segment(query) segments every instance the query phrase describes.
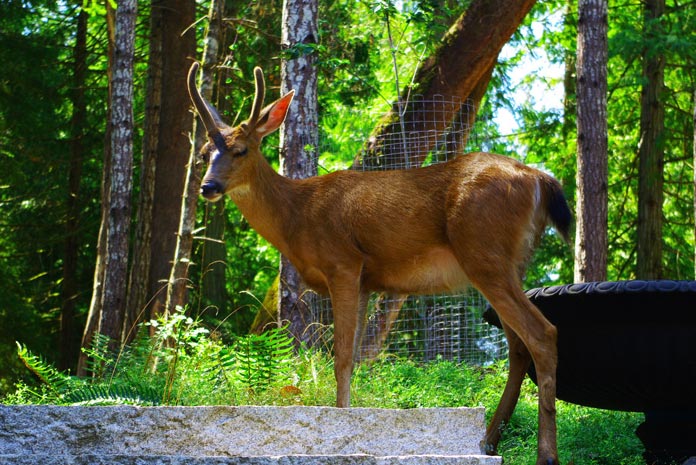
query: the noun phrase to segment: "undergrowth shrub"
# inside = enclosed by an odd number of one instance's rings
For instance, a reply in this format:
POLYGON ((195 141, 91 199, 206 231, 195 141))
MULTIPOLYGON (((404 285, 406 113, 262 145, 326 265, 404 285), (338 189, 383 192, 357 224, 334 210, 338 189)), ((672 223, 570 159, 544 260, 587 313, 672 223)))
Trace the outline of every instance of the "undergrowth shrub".
POLYGON ((187 405, 251 403, 265 391, 277 385, 291 384, 292 377, 289 368, 296 366, 292 340, 284 328, 272 329, 261 335, 251 334, 237 338, 231 346, 226 346, 198 322, 182 314, 175 314, 165 320, 152 321, 144 325, 155 329, 155 336, 149 338, 148 331, 143 330, 133 343, 114 353, 109 352, 109 338, 96 333, 90 347, 86 349, 88 377, 80 378, 57 370, 42 357, 33 353, 25 346, 18 343, 18 356, 29 370, 36 376, 36 385, 18 384, 14 393, 4 399, 4 403, 21 404, 100 405, 117 404, 148 405, 187 405))
MULTIPOLYGON (((18 384, 14 393, 2 400, 8 404, 100 405, 117 404, 148 405, 335 405, 335 384, 330 350, 296 350, 286 329, 275 329, 261 335, 248 335, 237 338, 228 346, 194 319, 180 315, 167 321, 151 322, 157 336, 151 338, 146 330, 131 344, 115 354, 108 351, 108 339, 97 337, 86 351, 90 377, 79 378, 55 369, 41 357, 18 343, 18 356, 36 377, 36 384, 18 384)), ((352 387, 352 404, 357 407, 405 408, 432 407, 485 406, 488 417, 494 411, 507 380, 507 364, 502 361, 487 367, 474 367, 443 360, 422 364, 407 359, 383 355, 376 360, 356 366, 352 387)), ((558 401, 557 406, 558 416, 559 448, 562 463, 577 465, 643 465, 642 446, 633 432, 642 420, 642 414, 604 411, 578 406, 558 401)), ((537 412, 537 387, 525 378, 516 410, 505 429, 499 449, 508 464, 534 463, 536 458, 537 412)))

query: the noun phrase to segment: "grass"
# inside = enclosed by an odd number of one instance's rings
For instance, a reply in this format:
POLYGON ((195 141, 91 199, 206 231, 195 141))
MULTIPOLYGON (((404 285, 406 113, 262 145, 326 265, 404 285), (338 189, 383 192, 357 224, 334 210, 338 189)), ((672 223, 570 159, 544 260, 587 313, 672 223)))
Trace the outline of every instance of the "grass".
MULTIPOLYGON (((382 362, 371 367, 359 367, 354 380, 354 399, 357 404, 368 406, 384 406, 392 408, 473 406, 484 406, 488 417, 493 414, 507 378, 507 370, 504 362, 485 368, 463 366, 445 361, 420 366, 411 362, 401 360, 394 363, 382 362)), ((599 410, 558 401, 557 410, 560 463, 578 465, 642 465, 646 462, 642 458, 643 446, 633 432, 643 420, 643 414, 599 410)), ((536 462, 537 410, 537 388, 530 380, 526 378, 517 408, 505 430, 498 450, 508 464, 530 464, 536 462)))
MULTIPOLYGON (((36 403, 98 405, 115 403, 193 405, 333 405, 335 400, 335 382, 333 376, 333 361, 326 351, 305 350, 295 353, 287 348, 288 340, 276 335, 242 337, 231 346, 225 345, 188 318, 176 322, 180 327, 161 331, 164 337, 175 338, 179 343, 174 347, 164 347, 160 341, 145 339, 125 350, 114 366, 95 363, 103 375, 94 379, 79 379, 59 373, 21 346, 18 354, 41 381, 38 386, 18 385, 16 392, 3 400, 7 404, 36 403)), ((358 407, 400 408, 484 406, 489 417, 494 411, 506 381, 507 369, 504 361, 485 368, 462 365, 444 360, 423 364, 400 358, 385 356, 373 362, 359 365, 354 373, 352 385, 352 405, 358 407)), ((576 465, 643 465, 642 446, 633 431, 643 420, 642 414, 607 411, 578 406, 559 401, 557 407, 560 463, 576 465)), ((499 451, 508 465, 535 463, 536 456, 537 389, 527 378, 524 383, 517 408, 504 432, 499 451)), ((94 360, 103 362, 106 358, 97 350, 91 352, 94 360)))

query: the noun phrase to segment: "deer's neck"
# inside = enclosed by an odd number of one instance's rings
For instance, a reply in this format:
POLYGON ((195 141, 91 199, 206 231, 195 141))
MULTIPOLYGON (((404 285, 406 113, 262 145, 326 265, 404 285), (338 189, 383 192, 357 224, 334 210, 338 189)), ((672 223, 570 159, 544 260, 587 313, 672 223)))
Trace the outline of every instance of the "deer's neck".
POLYGON ((288 242, 288 234, 292 230, 293 214, 297 190, 296 181, 277 174, 268 163, 262 159, 253 167, 254 171, 248 184, 239 187, 229 194, 230 196, 252 227, 286 256, 291 252, 288 242))

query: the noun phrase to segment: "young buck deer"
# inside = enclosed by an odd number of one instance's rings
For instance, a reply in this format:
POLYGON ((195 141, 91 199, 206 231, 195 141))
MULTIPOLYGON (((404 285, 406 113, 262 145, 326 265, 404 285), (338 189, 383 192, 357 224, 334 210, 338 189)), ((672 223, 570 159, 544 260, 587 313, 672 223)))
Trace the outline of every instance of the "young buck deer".
POLYGON ((487 454, 495 454, 502 426, 510 418, 517 401, 522 380, 532 360, 535 364, 539 388, 539 464, 557 464, 555 409, 556 367, 556 329, 527 298, 520 285, 526 265, 548 222, 567 240, 571 215, 559 183, 549 175, 503 156, 486 153, 470 153, 444 163, 421 168, 376 172, 341 171, 297 181, 277 174, 258 151, 263 137, 279 128, 293 98, 293 91, 262 109, 265 87, 261 68, 255 68, 256 92, 250 118, 234 128, 224 124, 214 108, 203 100, 194 83, 199 64, 193 63, 188 76, 188 91, 210 139, 200 152, 208 165, 200 192, 210 202, 228 194, 253 228, 289 258, 310 287, 331 297, 334 320, 335 375, 337 383, 337 406, 349 407, 354 354, 359 349, 369 292, 382 291, 397 294, 416 294, 452 292, 473 284, 488 300, 501 318, 509 344, 510 374, 500 402, 486 433, 484 444, 487 454))

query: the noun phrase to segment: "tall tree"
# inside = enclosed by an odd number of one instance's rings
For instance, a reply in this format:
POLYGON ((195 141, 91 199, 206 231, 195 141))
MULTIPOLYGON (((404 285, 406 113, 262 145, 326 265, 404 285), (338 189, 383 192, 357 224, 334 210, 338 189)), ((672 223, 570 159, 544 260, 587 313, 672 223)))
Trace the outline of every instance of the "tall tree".
MULTIPOLYGON (((201 178, 198 154, 206 139, 205 129, 198 124, 198 120, 194 119, 192 128, 194 136, 190 149, 190 154, 186 170, 186 179, 182 195, 181 215, 173 264, 168 284, 166 311, 171 312, 183 309, 188 300, 186 291, 188 287, 189 269, 192 260, 193 234, 196 218, 196 209, 200 192, 201 178)), ((224 2, 220 0, 212 0, 210 6, 208 16, 208 26, 205 37, 205 44, 203 54, 203 70, 199 87, 201 94, 207 101, 211 100, 213 88, 213 67, 217 64, 220 41, 220 31, 224 2)))
POLYGON ((120 342, 121 328, 125 312, 127 287, 132 180, 133 146, 133 111, 132 107, 135 28, 137 9, 137 0, 123 0, 119 5, 116 13, 113 70, 111 77, 111 112, 109 121, 111 135, 111 147, 112 161, 110 169, 111 186, 108 205, 109 207, 106 254, 101 315, 99 321, 99 332, 111 338, 113 346, 120 342))
POLYGON ((131 267, 129 276, 127 312, 123 328, 123 342, 130 342, 135 336, 139 323, 151 316, 147 313, 150 288, 148 287, 150 273, 152 233, 153 225, 152 221, 157 153, 162 92, 162 9, 156 6, 157 0, 153 0, 150 10, 149 37, 149 47, 148 54, 142 151, 137 208, 131 267))
POLYGON ((577 73, 577 183, 575 263, 575 282, 606 280, 607 271, 607 220, 608 208, 607 179, 608 175, 607 158, 607 48, 608 10, 607 0, 578 0, 577 73))
POLYGON ((70 156, 68 179, 68 190, 66 222, 65 253, 63 263, 63 274, 61 295, 60 342, 61 350, 59 364, 60 369, 65 370, 73 368, 76 363, 79 351, 79 340, 75 338, 77 333, 76 316, 76 300, 78 292, 77 271, 78 267, 79 243, 80 184, 82 175, 82 166, 85 154, 84 140, 86 121, 85 83, 87 66, 87 13, 81 8, 78 15, 73 56, 73 88, 70 96, 72 104, 70 156))
POLYGON ((662 275, 662 251, 663 247, 662 234, 664 190, 664 127, 665 109, 663 96, 664 82, 665 58, 663 52, 656 46, 660 33, 660 22, 665 10, 665 0, 644 0, 643 27, 644 46, 642 54, 642 81, 639 154, 639 170, 637 244, 637 260, 636 277, 640 279, 660 279, 662 275))
MULTIPOLYGON (((290 178, 306 178, 317 174, 317 165, 316 152, 318 144, 317 81, 316 61, 317 55, 315 48, 318 43, 318 0, 284 0, 283 10, 281 46, 284 50, 281 73, 281 90, 283 94, 295 89, 295 100, 291 106, 280 134, 280 153, 281 173, 290 178)), ((286 257, 281 257, 279 293, 278 303, 280 320, 289 323, 291 332, 298 341, 307 341, 311 335, 306 329, 311 320, 310 308, 302 298, 304 293, 300 275, 286 257)))
MULTIPOLYGON (((111 125, 106 123, 101 186, 100 224, 96 249, 96 256, 92 287, 92 294, 86 322, 81 342, 81 348, 87 348, 91 346, 94 333, 98 331, 102 312, 107 249, 107 238, 109 214, 109 200, 111 188, 111 178, 110 174, 112 162, 111 143, 111 125)), ((112 91, 111 93, 115 42, 115 11, 111 2, 106 2, 107 48, 107 72, 109 91, 107 95, 107 115, 111 115, 112 99, 112 91)), ((87 357, 85 353, 81 352, 78 359, 77 376, 83 376, 87 375, 87 357)))
MULTIPOLYGON (((449 30, 441 42, 441 46, 428 58, 418 70, 411 85, 402 91, 401 101, 407 102, 410 95, 420 95, 424 104, 423 112, 407 112, 403 118, 398 118, 399 110, 397 103, 382 119, 375 129, 362 155, 362 161, 356 159, 354 166, 362 163, 364 167, 376 166, 387 167, 399 166, 403 156, 402 144, 385 139, 385 135, 392 134, 391 138, 400 137, 402 127, 409 131, 435 131, 441 134, 461 109, 461 104, 442 105, 436 96, 449 96, 459 98, 461 102, 478 106, 487 88, 500 51, 509 40, 536 1, 532 0, 474 0, 449 30), (438 118, 422 118, 433 112, 439 114, 438 118)), ((420 165, 432 147, 426 144, 416 143, 408 149, 410 166, 420 165)), ((465 141, 457 141, 460 145, 465 145, 465 141)), ((475 110, 469 116, 475 117, 475 110)))
POLYGON ((190 110, 190 101, 186 91, 186 74, 195 53, 195 28, 191 27, 195 20, 195 0, 161 0, 153 4, 153 8, 159 8, 162 12, 162 74, 161 85, 162 93, 159 124, 152 212, 151 264, 149 275, 148 295, 152 300, 149 318, 154 318, 163 313, 166 296, 166 289, 169 278, 175 251, 181 211, 181 194, 185 180, 185 170, 190 152, 189 134, 193 123, 193 115, 190 110))
MULTIPOLYGON (((200 256, 202 279, 202 287, 201 291, 202 299, 208 305, 212 305, 215 310, 225 313, 228 298, 226 284, 226 247, 224 241, 224 236, 226 220, 225 206, 226 202, 224 197, 217 202, 213 203, 206 202, 204 218, 205 236, 200 248, 200 256)), ((233 17, 233 14, 226 13, 224 1, 214 0, 211 4, 209 29, 206 40, 216 40, 218 49, 223 50, 230 46, 227 42, 228 35, 222 23, 223 17, 233 17)), ((201 92, 204 97, 210 99, 216 108, 221 109, 224 98, 213 99, 215 87, 213 82, 208 83, 205 79, 214 77, 216 70, 218 75, 217 96, 222 95, 221 84, 224 80, 222 76, 224 72, 221 66, 218 70, 211 69, 206 73, 206 67, 217 67, 218 63, 204 64, 201 87, 201 92)), ((204 143, 204 135, 202 130, 195 133, 203 139, 196 144, 204 143)))

